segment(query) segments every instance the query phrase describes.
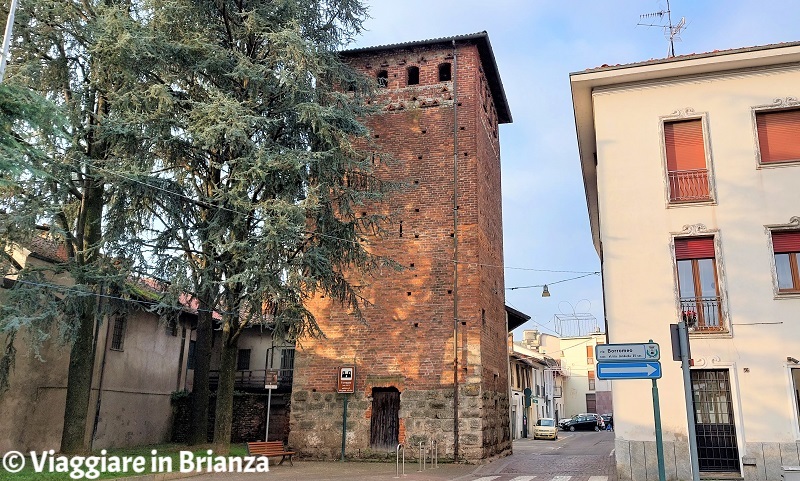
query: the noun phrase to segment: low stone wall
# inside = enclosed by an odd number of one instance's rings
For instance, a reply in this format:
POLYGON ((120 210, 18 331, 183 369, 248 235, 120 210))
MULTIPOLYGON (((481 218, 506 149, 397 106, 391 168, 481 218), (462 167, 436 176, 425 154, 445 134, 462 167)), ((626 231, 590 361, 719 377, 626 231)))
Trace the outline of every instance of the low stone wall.
MULTIPOLYGON (((320 459, 335 459, 341 456, 342 432, 343 394, 299 390, 293 393, 289 445, 304 456, 320 459)), ((400 393, 400 442, 406 446, 406 459, 417 459, 419 455, 419 443, 437 440, 439 460, 453 460, 453 389, 444 388, 429 390, 405 390, 400 393)), ((482 393, 479 384, 461 385, 459 400, 459 424, 460 458, 475 461, 510 450, 510 436, 506 413, 504 422, 499 415, 492 423, 481 417, 489 408, 508 411, 508 395, 503 393, 482 393)), ((394 448, 377 450, 370 447, 370 429, 372 398, 363 392, 349 394, 345 454, 351 459, 395 459, 394 448)))
MULTIPOLYGON (((748 442, 744 450, 740 449, 742 464, 742 474, 745 481, 782 481, 782 466, 800 466, 800 443, 766 443, 748 442)), ((615 446, 618 481, 645 481, 658 479, 656 448, 654 441, 631 441, 616 439, 615 446)), ((691 478, 688 442, 664 442, 665 471, 667 481, 687 480, 691 478)))
MULTIPOLYGON (((264 441, 264 435, 268 395, 259 393, 238 393, 234 395, 231 443, 241 443, 253 441, 264 441)), ((289 432, 289 415, 290 407, 288 403, 289 394, 272 394, 270 413, 269 439, 287 441, 289 432)), ((187 442, 191 416, 191 395, 173 397, 173 420, 172 441, 179 443, 187 442)), ((209 401, 209 429, 207 438, 210 443, 213 438, 213 429, 215 418, 214 408, 216 397, 212 394, 209 401)))

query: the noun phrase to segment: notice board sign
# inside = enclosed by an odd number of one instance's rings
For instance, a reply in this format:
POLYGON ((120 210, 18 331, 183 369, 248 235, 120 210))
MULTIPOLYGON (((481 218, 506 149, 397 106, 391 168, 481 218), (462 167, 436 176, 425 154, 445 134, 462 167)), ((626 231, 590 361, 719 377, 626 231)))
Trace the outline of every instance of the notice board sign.
POLYGON ((339 368, 338 380, 337 385, 337 393, 354 393, 355 387, 355 367, 351 365, 352 366, 343 366, 339 368))
POLYGON ((271 369, 266 370, 265 383, 265 389, 278 389, 278 384, 279 370, 271 369))

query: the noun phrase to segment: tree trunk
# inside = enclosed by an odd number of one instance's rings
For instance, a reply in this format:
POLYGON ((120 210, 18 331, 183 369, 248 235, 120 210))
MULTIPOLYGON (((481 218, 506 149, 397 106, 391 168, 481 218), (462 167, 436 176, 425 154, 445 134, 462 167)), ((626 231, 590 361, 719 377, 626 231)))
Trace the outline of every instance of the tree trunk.
POLYGON ((94 325, 94 299, 88 297, 83 300, 82 310, 76 332, 76 337, 71 349, 67 382, 66 403, 64 414, 64 421, 60 452, 66 454, 84 453, 87 449, 86 436, 86 427, 90 398, 93 366, 92 349, 94 325))
MULTIPOLYGON (((214 452, 218 455, 227 455, 230 447, 232 420, 234 386, 238 348, 238 336, 231 341, 225 340, 222 345, 219 379, 216 400, 215 422, 214 437, 214 452)), ((227 337, 224 332, 223 338, 227 337)))
MULTIPOLYGON (((87 450, 86 435, 86 427, 88 417, 94 359, 93 345, 97 298, 87 296, 83 300, 77 326, 75 339, 71 349, 67 383, 66 402, 64 414, 64 421, 60 451, 65 454, 81 453, 87 450)), ((88 172, 81 206, 83 222, 76 227, 83 234, 78 257, 79 264, 89 266, 96 262, 99 255, 97 247, 102 239, 101 225, 104 189, 102 181, 92 178, 88 172)), ((76 277, 76 283, 96 286, 96 281, 86 279, 82 274, 76 277)))
POLYGON ((191 422, 188 444, 193 445, 204 444, 208 443, 208 415, 210 390, 208 382, 211 356, 213 329, 213 320, 209 305, 201 300, 198 313, 197 335, 195 343, 194 374, 192 391, 191 422))

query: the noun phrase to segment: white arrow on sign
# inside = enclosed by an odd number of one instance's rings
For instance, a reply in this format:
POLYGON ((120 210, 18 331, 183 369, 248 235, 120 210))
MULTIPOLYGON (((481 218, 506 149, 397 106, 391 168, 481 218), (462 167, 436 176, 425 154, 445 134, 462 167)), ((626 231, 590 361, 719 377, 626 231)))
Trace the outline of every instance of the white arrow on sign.
POLYGON ((624 374, 645 373, 649 376, 658 370, 651 364, 647 364, 646 366, 624 367, 623 366, 617 367, 607 367, 602 369, 604 374, 624 374))

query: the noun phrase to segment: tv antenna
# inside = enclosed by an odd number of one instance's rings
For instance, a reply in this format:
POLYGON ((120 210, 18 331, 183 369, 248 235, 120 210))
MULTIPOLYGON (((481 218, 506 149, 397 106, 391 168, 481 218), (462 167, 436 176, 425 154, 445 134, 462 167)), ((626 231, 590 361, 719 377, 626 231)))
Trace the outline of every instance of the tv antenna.
POLYGON ((680 36, 681 31, 686 28, 686 24, 685 17, 682 17, 678 23, 673 25, 671 15, 669 0, 666 0, 666 10, 640 15, 638 26, 658 27, 664 30, 665 37, 669 39, 668 57, 675 57, 674 41, 681 41, 680 36), (666 15, 666 25, 663 23, 666 15), (651 23, 656 21, 656 17, 658 23, 651 23))

